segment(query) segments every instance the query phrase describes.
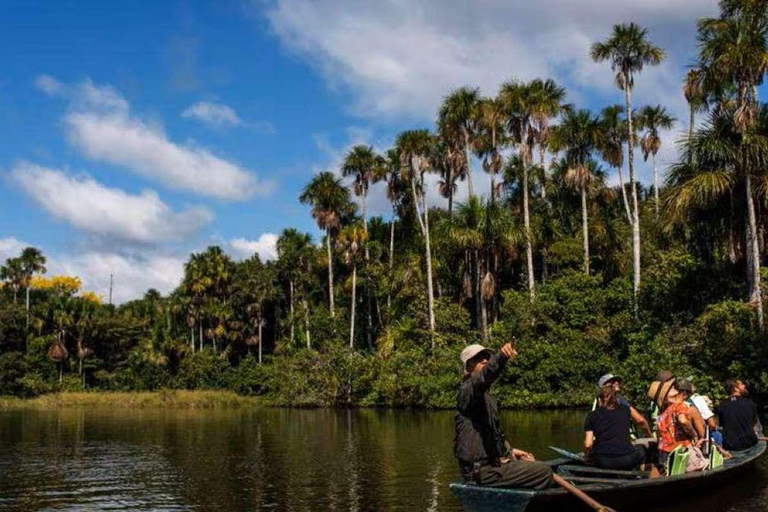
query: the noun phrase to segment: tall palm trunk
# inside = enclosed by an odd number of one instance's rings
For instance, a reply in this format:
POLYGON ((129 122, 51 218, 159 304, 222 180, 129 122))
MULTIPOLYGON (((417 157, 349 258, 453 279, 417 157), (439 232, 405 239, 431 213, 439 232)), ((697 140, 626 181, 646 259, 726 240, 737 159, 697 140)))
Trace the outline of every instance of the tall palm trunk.
MULTIPOLYGON (((432 276, 432 271, 431 252, 429 230, 428 210, 425 193, 422 197, 423 220, 418 205, 419 204, 418 197, 416 192, 415 177, 413 177, 413 164, 411 161, 411 192, 417 217, 421 231, 425 241, 425 253, 427 273, 428 312, 429 320, 429 328, 431 333, 434 334, 435 330, 434 303, 432 276)), ((434 335, 432 338, 432 348, 434 351, 434 335)))
POLYGON ((290 339, 292 344, 294 341, 295 328, 294 321, 295 321, 294 316, 294 283, 292 279, 289 282, 289 291, 290 313, 290 339))
POLYGON ((634 156, 634 136, 632 114, 631 89, 629 85, 631 78, 627 72, 626 77, 627 83, 624 88, 625 96, 627 118, 628 140, 628 155, 629 181, 631 189, 633 210, 632 215, 633 265, 633 311, 635 319, 637 319, 639 309, 638 296, 641 279, 641 269, 640 226, 637 190, 635 183, 634 156))
POLYGON ((30 286, 31 285, 27 284, 26 289, 26 303, 25 307, 26 311, 26 325, 25 329, 28 330, 29 326, 30 316, 30 286))
POLYGON ((387 306, 387 312, 391 317, 391 295, 392 291, 393 269, 394 242, 395 224, 395 217, 394 214, 390 226, 389 249, 388 269, 389 281, 388 285, 387 306))
POLYGON ((763 321, 763 308, 761 288, 760 267, 760 257, 757 233, 757 226, 754 202, 751 189, 751 180, 750 171, 745 172, 745 184, 747 199, 747 212, 748 220, 747 243, 747 249, 751 254, 751 277, 751 286, 749 292, 749 300, 756 305, 758 318, 758 328, 762 332, 764 328, 763 321))
POLYGON ((535 299, 535 290, 532 245, 529 206, 529 163, 525 157, 523 163, 524 176, 523 181, 523 199, 524 221, 526 244, 527 273, 528 279, 528 286, 531 300, 535 299))
POLYGON ((258 324, 258 336, 259 340, 258 347, 258 362, 262 364, 263 358, 262 359, 263 351, 263 321, 260 317, 258 324))
POLYGON ((547 178, 546 174, 545 157, 546 148, 542 145, 539 145, 539 157, 541 169, 541 173, 540 185, 541 189, 540 193, 542 199, 546 199, 546 182, 547 178))
POLYGON ((356 311, 356 290, 357 270, 356 263, 353 261, 352 285, 351 308, 350 333, 349 344, 350 348, 354 348, 355 319, 356 311))
POLYGON ((656 162, 656 153, 652 151, 651 155, 652 159, 654 186, 655 216, 658 221, 659 215, 659 210, 660 204, 659 197, 659 193, 658 174, 656 162))
POLYGON ((692 163, 693 152, 692 147, 692 142, 694 134, 695 118, 695 110, 694 105, 691 101, 689 104, 689 122, 688 145, 688 164, 691 165, 692 163))
POLYGON ((465 146, 464 150, 467 168, 467 179, 468 193, 470 198, 474 196, 474 192, 472 178, 471 158, 470 145, 469 134, 467 130, 463 128, 463 131, 465 146))
POLYGON ((309 325, 309 308, 308 303, 305 296, 302 300, 304 311, 304 321, 306 344, 307 349, 311 348, 310 332, 309 325))
POLYGON ((203 324, 202 319, 199 323, 199 350, 202 351, 203 349, 203 345, 204 341, 203 336, 203 324))
POLYGON ((372 287, 369 272, 369 249, 367 243, 368 228, 367 227, 367 207, 366 203, 367 195, 367 190, 362 197, 363 228, 366 236, 366 242, 364 245, 364 252, 366 267, 366 288, 367 310, 367 329, 366 336, 368 349, 373 351, 372 335, 373 331, 372 316, 372 302, 371 293, 372 287))
POLYGON ((480 261, 477 249, 472 252, 473 279, 475 302, 475 316, 477 328, 481 333, 483 339, 485 339, 485 335, 482 318, 482 302, 481 279, 480 261))
POLYGON ((329 309, 331 318, 335 317, 334 316, 334 289, 333 266, 332 258, 331 241, 331 232, 330 228, 326 228, 326 243, 328 263, 328 277, 329 299, 329 309))
MULTIPOLYGON (((436 328, 435 324, 434 303, 433 278, 431 255, 431 247, 427 204, 426 193, 423 197, 425 225, 425 234, 426 256, 427 274, 428 296, 429 318, 429 326, 430 332, 434 334, 436 328)), ((431 342, 431 348, 434 353, 435 341, 433 334, 431 342)))
MULTIPOLYGON (((478 293, 480 306, 479 317, 480 322, 479 323, 482 338, 484 341, 488 339, 488 330, 485 300, 482 291, 482 283, 478 293)), ((475 251, 475 255, 477 262, 479 276, 484 275, 484 271, 486 270, 485 265, 481 265, 481 260, 478 256, 477 250, 475 251)))
POLYGON ((620 164, 617 169, 622 198, 622 200, 627 218, 628 223, 631 225, 633 221, 633 219, 630 208, 625 185, 623 178, 622 167, 620 164))
POLYGON ((583 247, 584 253, 584 266, 586 275, 590 275, 590 265, 589 242, 588 219, 587 194, 587 189, 586 185, 582 185, 581 190, 582 214, 583 247))

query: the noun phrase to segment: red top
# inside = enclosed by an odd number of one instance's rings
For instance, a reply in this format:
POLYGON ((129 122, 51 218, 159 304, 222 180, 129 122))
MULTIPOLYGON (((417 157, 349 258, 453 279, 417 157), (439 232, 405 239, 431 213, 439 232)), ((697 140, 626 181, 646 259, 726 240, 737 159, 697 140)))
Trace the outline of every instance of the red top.
POLYGON ((658 450, 665 452, 671 452, 679 446, 687 447, 691 445, 691 437, 679 423, 678 418, 679 414, 688 414, 688 406, 684 403, 677 403, 668 406, 659 416, 657 420, 658 440, 658 450))

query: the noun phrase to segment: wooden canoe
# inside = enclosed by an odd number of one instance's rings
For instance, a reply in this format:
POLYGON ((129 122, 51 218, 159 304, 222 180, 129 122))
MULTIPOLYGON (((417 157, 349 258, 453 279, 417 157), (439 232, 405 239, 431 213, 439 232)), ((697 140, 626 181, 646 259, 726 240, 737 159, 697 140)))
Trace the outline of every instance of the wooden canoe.
MULTIPOLYGON (((628 474, 615 474, 590 471, 580 463, 568 458, 546 461, 555 471, 601 503, 620 512, 646 509, 651 504, 669 503, 672 496, 686 497, 692 489, 700 493, 715 489, 750 468, 766 450, 766 441, 761 441, 754 447, 745 451, 732 453, 733 458, 725 460, 723 466, 716 469, 676 476, 645 479, 641 472, 618 472, 628 474), (580 464, 584 471, 579 471, 580 464)), ((521 512, 565 510, 570 511, 585 510, 583 505, 561 488, 553 488, 539 491, 522 489, 486 487, 455 483, 449 486, 467 512, 521 512)))

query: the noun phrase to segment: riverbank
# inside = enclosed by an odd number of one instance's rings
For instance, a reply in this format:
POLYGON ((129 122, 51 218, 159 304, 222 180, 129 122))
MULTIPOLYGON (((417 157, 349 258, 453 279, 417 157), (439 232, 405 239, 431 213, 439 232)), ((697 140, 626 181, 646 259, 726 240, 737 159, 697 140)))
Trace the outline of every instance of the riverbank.
POLYGON ((148 409, 155 408, 180 409, 226 409, 254 407, 259 404, 259 398, 243 396, 229 391, 197 391, 175 390, 162 390, 153 392, 66 392, 43 395, 28 399, 6 396, 0 397, 0 410, 25 408, 44 409, 91 407, 148 409))

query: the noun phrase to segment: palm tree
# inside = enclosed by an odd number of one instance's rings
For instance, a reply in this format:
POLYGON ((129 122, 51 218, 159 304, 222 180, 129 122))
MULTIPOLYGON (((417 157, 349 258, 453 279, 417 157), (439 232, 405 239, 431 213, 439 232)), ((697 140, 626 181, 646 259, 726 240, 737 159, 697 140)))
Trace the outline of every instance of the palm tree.
POLYGON ((308 307, 306 295, 306 282, 310 269, 313 251, 311 235, 300 233, 291 227, 283 231, 277 241, 276 247, 278 256, 278 263, 281 268, 281 273, 288 281, 288 286, 290 321, 290 340, 294 342, 295 322, 295 302, 297 293, 301 296, 304 311, 305 339, 307 348, 311 348, 308 317, 308 307))
POLYGON ((518 146, 519 158, 523 173, 522 182, 524 229, 525 229, 527 274, 529 293, 532 300, 535 296, 535 287, 533 261, 532 238, 529 205, 529 173, 532 162, 533 148, 536 140, 535 121, 535 115, 541 110, 534 86, 516 81, 511 81, 502 84, 499 96, 504 105, 508 118, 508 127, 513 140, 518 146))
POLYGON ((552 143, 555 149, 565 151, 565 160, 568 165, 564 181, 570 186, 580 192, 582 211, 582 228, 585 274, 590 275, 588 206, 587 200, 589 187, 594 177, 593 171, 592 152, 596 150, 600 143, 601 129, 599 120, 588 110, 584 109, 577 111, 569 111, 558 126, 554 129, 552 143))
POLYGON ((479 104, 479 127, 481 135, 478 139, 478 154, 483 160, 483 169, 491 176, 490 193, 490 200, 495 201, 496 189, 495 179, 501 170, 502 158, 500 153, 501 139, 504 134, 504 124, 506 120, 506 113, 504 104, 498 98, 483 98, 479 104))
MULTIPOLYGON (((342 164, 342 175, 346 177, 352 176, 354 178, 353 185, 353 190, 356 196, 361 197, 362 208, 363 228, 367 238, 368 229, 367 220, 367 207, 366 202, 370 185, 375 180, 378 168, 386 166, 383 157, 377 154, 371 146, 357 145, 348 152, 342 164)), ((366 333, 369 349, 373 348, 372 304, 371 297, 372 293, 370 279, 366 277, 367 307, 367 329, 366 333)), ((364 248, 366 266, 370 259, 368 246, 365 242, 364 248)))
POLYGON ((34 275, 40 273, 44 274, 46 270, 45 264, 47 259, 39 249, 32 247, 28 247, 22 250, 20 258, 23 270, 24 281, 24 285, 26 289, 26 299, 25 303, 26 315, 26 327, 28 330, 29 324, 30 298, 31 279, 34 275))
POLYGON ((469 196, 474 196, 471 167, 471 159, 472 148, 476 136, 478 107, 480 96, 478 88, 462 87, 453 91, 445 98, 438 114, 438 125, 446 127, 461 135, 462 139, 465 158, 468 189, 469 196))
MULTIPOLYGON (((386 183, 386 195, 392 206, 392 217, 390 223, 388 261, 388 270, 391 284, 394 262, 394 239, 398 208, 400 207, 402 197, 405 192, 405 185, 401 177, 401 164, 399 151, 395 148, 390 148, 385 155, 383 165, 377 167, 376 174, 373 181, 378 182, 382 181, 386 183)), ((391 308, 391 285, 388 287, 387 304, 387 308, 389 312, 391 308)))
MULTIPOLYGON (((410 185, 411 195, 417 219, 424 241, 427 276, 427 288, 429 327, 431 333, 435 333, 434 297, 432 275, 432 263, 429 224, 429 211, 426 196, 425 173, 430 170, 428 157, 432 152, 434 139, 427 129, 404 131, 397 136, 395 145, 400 156, 401 169, 403 180, 410 185)), ((432 341, 432 348, 434 351, 434 335, 432 341)))
POLYGON ((328 277, 329 311, 332 318, 334 315, 334 290, 333 267, 333 256, 331 248, 332 236, 335 231, 339 229, 342 217, 349 215, 354 211, 354 206, 351 202, 349 192, 333 173, 326 171, 315 175, 311 181, 303 190, 299 198, 300 202, 312 206, 312 216, 317 223, 319 228, 326 231, 326 243, 328 263, 328 277))
POLYGON ((341 252, 343 252, 346 264, 352 267, 351 299, 350 314, 350 332, 349 343, 350 349, 354 347, 356 304, 357 259, 360 247, 366 244, 368 237, 367 231, 358 224, 353 224, 342 229, 339 234, 337 240, 337 246, 341 252))
POLYGON ((13 293, 13 299, 15 305, 17 302, 17 296, 19 291, 24 284, 24 270, 23 263, 20 257, 7 259, 4 265, 0 269, 0 279, 7 283, 13 293))
POLYGON ((658 220, 659 214, 659 187, 658 172, 656 162, 656 156, 661 147, 661 138, 659 132, 660 129, 668 130, 672 128, 676 119, 670 115, 664 107, 660 105, 654 106, 645 106, 640 109, 638 113, 638 126, 639 130, 646 130, 640 141, 640 146, 646 162, 650 154, 652 160, 654 187, 655 215, 658 220))
POLYGON ((535 139, 539 149, 539 164, 541 168, 541 197, 546 199, 546 177, 547 171, 545 163, 545 155, 550 136, 549 121, 562 113, 570 109, 570 106, 563 103, 566 95, 566 90, 551 79, 542 80, 536 79, 531 82, 531 88, 536 99, 533 117, 536 125, 535 139))
POLYGON ((624 159, 623 143, 627 140, 626 123, 623 117, 624 107, 620 105, 614 105, 603 108, 600 116, 602 133, 600 139, 599 151, 602 159, 608 164, 616 169, 618 175, 622 201, 628 222, 631 226, 633 217, 630 209, 623 177, 622 170, 624 159))
POLYGON ((757 158, 756 152, 762 153, 761 141, 756 132, 759 111, 757 88, 762 82, 768 67, 768 13, 763 2, 748 2, 744 0, 724 0, 721 4, 721 17, 699 20, 699 66, 702 70, 705 90, 721 97, 729 94, 729 90, 734 90, 732 118, 735 131, 740 135, 742 150, 736 160, 737 173, 743 176, 746 200, 747 232, 747 263, 750 300, 757 305, 759 327, 763 329, 763 307, 760 280, 760 254, 757 223, 752 186, 753 175, 764 168, 764 160, 757 158))
POLYGON ((756 88, 762 83, 768 66, 768 13, 763 2, 748 2, 744 0, 724 0, 720 5, 722 14, 717 18, 708 18, 699 21, 699 64, 705 91, 720 98, 722 104, 720 109, 732 116, 734 130, 739 136, 741 149, 734 160, 736 170, 743 179, 746 201, 747 233, 746 238, 749 299, 757 306, 759 328, 763 329, 763 307, 760 280, 760 254, 757 224, 752 184, 753 175, 765 168, 761 146, 764 142, 756 132, 759 107, 756 88), (727 109, 729 102, 734 108, 727 109))
POLYGON ((632 116, 632 94, 635 74, 640 73, 645 65, 659 65, 665 56, 664 50, 655 46, 647 40, 648 31, 633 23, 614 25, 612 34, 606 41, 594 43, 590 52, 592 59, 597 62, 609 61, 613 70, 616 74, 615 80, 618 87, 624 91, 627 126, 627 136, 629 179, 632 196, 633 266, 633 280, 634 314, 637 319, 638 303, 637 297, 641 280, 640 223, 634 164, 634 130, 632 116))
MULTIPOLYGON (((686 75, 683 87, 683 92, 689 107, 689 116, 688 137, 689 141, 693 139, 695 126, 695 113, 698 111, 705 111, 708 107, 707 97, 702 84, 703 74, 701 69, 695 68, 689 70, 686 75)), ((687 163, 691 164, 691 155, 689 154, 687 163)))

